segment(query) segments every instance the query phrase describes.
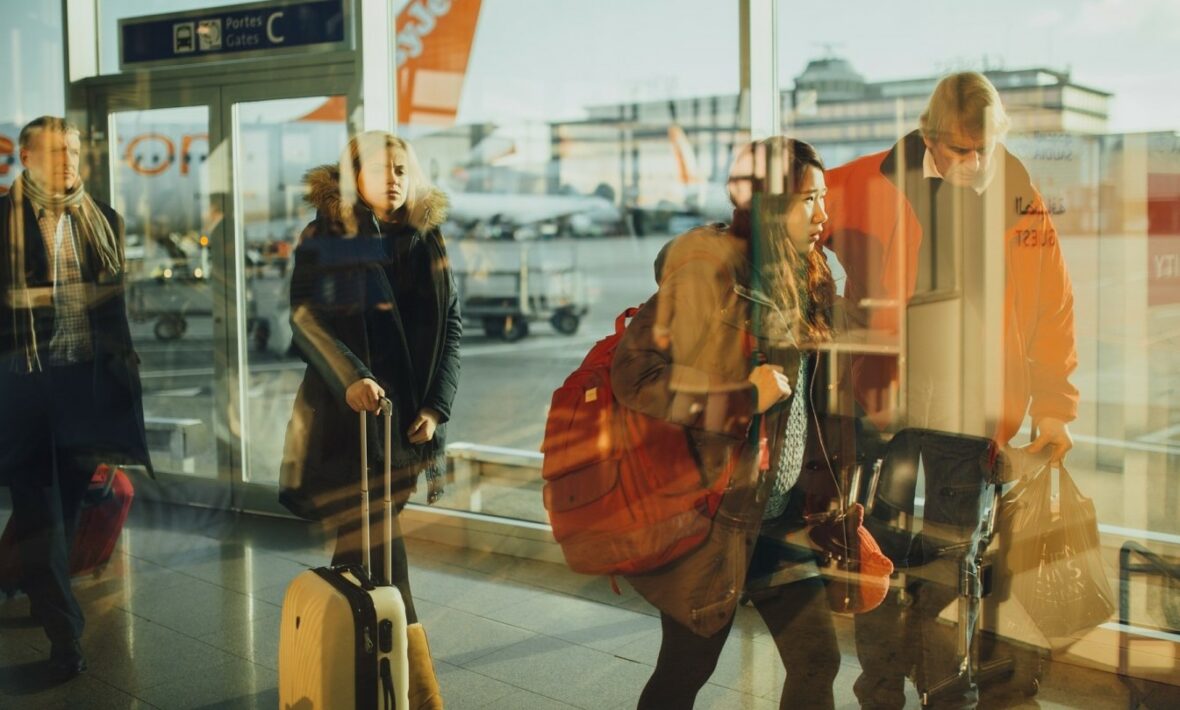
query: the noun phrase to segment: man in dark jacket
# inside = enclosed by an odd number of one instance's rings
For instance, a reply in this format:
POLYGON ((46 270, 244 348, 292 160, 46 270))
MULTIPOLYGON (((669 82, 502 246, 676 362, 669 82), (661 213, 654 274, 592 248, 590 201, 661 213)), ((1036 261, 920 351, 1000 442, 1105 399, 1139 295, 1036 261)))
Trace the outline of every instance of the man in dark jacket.
POLYGON ((80 644, 84 623, 82 611, 70 588, 68 560, 82 498, 97 463, 148 463, 137 361, 132 345, 123 291, 123 231, 121 218, 110 208, 87 195, 79 177, 80 139, 78 129, 61 118, 45 116, 30 122, 19 134, 20 157, 25 169, 0 203, 0 418, 0 481, 11 489, 13 511, 10 524, 19 553, 21 576, 19 584, 29 595, 32 616, 42 624, 51 642, 50 671, 63 681, 87 668, 80 644))

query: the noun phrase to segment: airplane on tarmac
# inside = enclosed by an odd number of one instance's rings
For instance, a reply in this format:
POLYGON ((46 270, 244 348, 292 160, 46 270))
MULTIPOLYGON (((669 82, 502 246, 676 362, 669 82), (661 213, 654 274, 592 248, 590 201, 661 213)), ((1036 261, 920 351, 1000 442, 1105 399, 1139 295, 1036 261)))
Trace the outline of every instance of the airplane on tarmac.
MULTIPOLYGON (((439 157, 449 154, 457 161, 446 174, 430 176, 449 197, 449 236, 517 240, 557 236, 599 236, 618 228, 620 220, 619 210, 611 201, 595 195, 559 194, 538 191, 545 181, 535 165, 518 159, 517 142, 513 136, 494 131, 460 153, 439 134, 429 134, 414 140, 419 159, 426 163, 422 168, 431 173, 430 166, 437 166, 439 157)), ((343 125, 345 105, 341 97, 333 97, 298 121, 303 122, 318 121, 343 125)), ((335 157, 325 157, 321 162, 334 162, 335 157)))

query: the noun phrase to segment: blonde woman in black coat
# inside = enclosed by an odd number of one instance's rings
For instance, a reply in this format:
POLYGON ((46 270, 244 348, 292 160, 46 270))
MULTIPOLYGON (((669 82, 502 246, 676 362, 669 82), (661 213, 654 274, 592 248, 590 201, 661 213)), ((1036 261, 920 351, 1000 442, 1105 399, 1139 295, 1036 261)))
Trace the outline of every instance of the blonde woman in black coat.
MULTIPOLYGON (((384 488, 379 473, 386 454, 393 459, 395 497, 399 511, 425 473, 430 503, 440 495, 445 462, 445 429, 459 381, 461 324, 458 299, 439 227, 445 219, 446 197, 425 179, 411 145, 389 133, 373 131, 357 135, 349 143, 338 166, 322 166, 307 173, 308 201, 318 209, 316 219, 305 228, 296 251, 291 290, 291 317, 295 346, 308 365, 288 430, 283 465, 283 501, 297 514, 327 521, 336 528, 337 542, 332 564, 359 563, 362 557, 357 472, 359 468, 359 411, 376 411, 382 396, 393 402, 394 436, 391 451, 385 452, 374 428, 369 437, 372 491, 384 488)), ((424 632, 417 620, 409 583, 406 550, 399 529, 395 529, 391 580, 402 593, 410 626, 411 708, 442 708, 424 632)), ((374 577, 384 578, 381 536, 374 533, 371 552, 374 577)), ((380 506, 373 507, 374 531, 382 525, 380 506)))

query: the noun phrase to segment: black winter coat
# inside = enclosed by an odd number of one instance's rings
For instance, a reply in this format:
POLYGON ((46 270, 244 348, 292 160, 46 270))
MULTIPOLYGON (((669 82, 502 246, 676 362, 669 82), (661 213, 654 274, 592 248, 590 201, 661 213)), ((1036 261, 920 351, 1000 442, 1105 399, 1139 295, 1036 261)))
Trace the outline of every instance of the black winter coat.
MULTIPOLYGON (((98 460, 114 464, 140 464, 151 469, 146 440, 137 355, 133 346, 128 321, 123 274, 112 274, 100 269, 98 254, 88 245, 80 255, 84 280, 94 288, 88 311, 93 359, 93 396, 86 399, 101 403, 103 411, 90 415, 104 421, 102 440, 89 441, 86 432, 73 432, 77 445, 86 449, 86 454, 98 460)), ((24 317, 16 318, 12 306, 14 280, 10 270, 9 216, 16 207, 14 195, 10 193, 0 198, 0 407, 4 408, 2 421, 22 421, 29 404, 10 394, 16 377, 25 377, 23 353, 18 346, 18 328, 24 328, 24 317)), ((23 199, 25 234, 25 281, 28 288, 52 287, 48 256, 32 203, 23 199)), ((48 352, 48 342, 53 330, 54 309, 34 307, 34 316, 42 357, 48 352)), ((111 207, 96 200, 97 206, 121 243, 124 237, 123 221, 111 207)), ((11 470, 21 462, 9 462, 4 452, 0 452, 0 483, 21 472, 11 470)), ((43 433, 30 431, 28 437, 43 433)))
MULTIPOLYGON (((401 504, 413 492, 420 472, 440 480, 445 468, 446 426, 458 385, 462 326, 456 289, 439 227, 445 217, 446 197, 436 190, 428 194, 418 222, 386 237, 372 211, 360 203, 350 209, 340 200, 337 168, 325 165, 308 173, 309 201, 317 207, 317 218, 305 228, 297 248, 291 286, 291 321, 296 349, 308 364, 288 426, 281 472, 280 501, 297 515, 320 520, 353 507, 359 490, 359 416, 346 405, 345 392, 350 385, 366 377, 378 381, 393 404, 392 465, 395 471, 395 496, 401 504), (413 292, 420 309, 407 311, 407 303, 394 296, 406 293, 406 285, 391 283, 388 239, 420 239, 412 253, 421 270, 414 272, 413 292), (440 423, 431 442, 410 444, 405 432, 420 410, 427 406, 441 413, 440 423), (418 333, 418 340, 412 342, 407 333, 418 333)), ((374 418, 368 417, 370 474, 379 473, 386 452, 374 418)), ((383 490, 379 474, 370 483, 373 491, 383 490)))

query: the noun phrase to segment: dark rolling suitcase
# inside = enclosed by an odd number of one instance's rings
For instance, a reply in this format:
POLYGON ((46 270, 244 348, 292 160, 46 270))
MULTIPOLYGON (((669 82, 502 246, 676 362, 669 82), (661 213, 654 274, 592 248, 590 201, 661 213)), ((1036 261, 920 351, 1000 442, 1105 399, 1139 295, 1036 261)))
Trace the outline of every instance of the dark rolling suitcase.
MULTIPOLYGON (((360 431, 361 459, 361 511, 364 564, 314 568, 301 573, 289 585, 282 605, 279 649, 279 692, 281 708, 371 708, 385 710, 408 707, 408 662, 405 607, 400 592, 385 579, 383 583, 370 579, 370 536, 366 420, 362 411, 360 431)), ((392 501, 390 456, 384 456, 384 570, 391 570, 392 501)), ((391 449, 391 403, 385 399, 380 402, 384 421, 385 452, 391 449)))
MULTIPOLYGON (((79 517, 69 556, 69 568, 71 576, 80 576, 100 572, 110 559, 128 516, 134 496, 134 489, 126 473, 120 468, 113 468, 104 464, 97 467, 81 503, 79 517)), ((18 552, 10 523, 0 537, 0 589, 11 596, 20 587, 20 566, 18 552)))

